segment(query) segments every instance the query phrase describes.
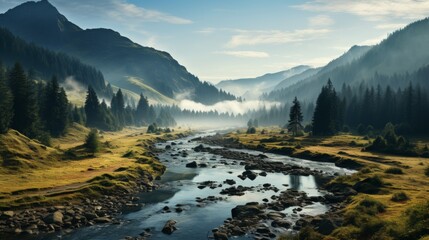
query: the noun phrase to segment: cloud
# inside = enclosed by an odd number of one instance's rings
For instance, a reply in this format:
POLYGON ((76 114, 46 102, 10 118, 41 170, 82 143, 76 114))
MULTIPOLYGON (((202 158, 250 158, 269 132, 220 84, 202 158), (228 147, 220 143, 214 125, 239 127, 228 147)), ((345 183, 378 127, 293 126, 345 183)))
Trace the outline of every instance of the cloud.
POLYGON ((366 20, 373 21, 380 21, 395 18, 414 20, 425 17, 429 11, 429 1, 415 0, 358 0, 360 1, 352 0, 311 0, 299 5, 293 6, 303 10, 321 12, 348 13, 362 17, 366 20))
POLYGON ((288 31, 271 30, 269 31, 249 31, 243 30, 237 34, 232 36, 230 40, 227 44, 227 47, 236 47, 248 45, 273 44, 279 44, 295 42, 301 42, 320 38, 324 36, 332 30, 326 29, 298 29, 300 30, 288 31))
POLYGON ((154 10, 147 9, 139 7, 135 4, 129 3, 123 0, 109 0, 114 7, 113 11, 106 12, 108 15, 116 19, 121 20, 130 20, 132 19, 140 21, 155 22, 163 22, 173 24, 189 24, 193 22, 187 19, 178 17, 165 13, 154 10))
POLYGON ((364 45, 362 46, 369 45, 374 45, 378 44, 383 40, 387 38, 387 35, 382 35, 377 37, 369 39, 368 39, 358 44, 359 45, 364 45))
POLYGON ((203 112, 216 111, 220 113, 244 114, 250 111, 266 108, 268 110, 273 107, 281 104, 277 102, 261 101, 246 101, 242 102, 236 101, 225 101, 219 102, 213 105, 206 105, 189 100, 183 100, 178 104, 179 108, 188 110, 203 111, 203 112))
POLYGON ((318 16, 311 17, 308 21, 310 26, 313 27, 325 26, 329 26, 334 24, 334 20, 330 17, 326 15, 316 15, 318 16))
POLYGON ((95 0, 77 1, 61 0, 51 0, 54 6, 56 6, 67 11, 72 11, 76 14, 80 14, 84 16, 89 16, 98 18, 118 21, 127 23, 133 26, 145 22, 159 22, 173 24, 192 24, 191 20, 175 16, 167 13, 152 9, 147 9, 136 5, 125 0, 105 0, 103 1, 95 0))
POLYGON ((222 54, 236 57, 247 58, 265 58, 269 57, 269 54, 265 52, 255 51, 221 51, 219 52, 214 52, 217 54, 222 54))
POLYGON ((406 26, 406 23, 382 23, 384 24, 379 24, 374 27, 378 29, 379 29, 396 30, 402 28, 406 26))

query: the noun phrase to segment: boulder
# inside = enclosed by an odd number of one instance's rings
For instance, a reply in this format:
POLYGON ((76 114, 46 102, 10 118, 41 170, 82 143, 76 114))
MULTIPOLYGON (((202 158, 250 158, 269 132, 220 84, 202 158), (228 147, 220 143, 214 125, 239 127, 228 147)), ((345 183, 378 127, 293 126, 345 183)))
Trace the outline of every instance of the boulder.
POLYGON ((47 224, 55 224, 59 225, 63 224, 63 215, 60 211, 56 211, 54 212, 49 214, 44 218, 44 222, 47 224))
POLYGON ((11 218, 15 215, 14 211, 4 211, 4 212, 0 214, 0 219, 2 220, 6 220, 11 218))
POLYGON ((111 222, 111 219, 107 217, 97 217, 99 218, 95 218, 93 221, 96 223, 103 224, 103 223, 107 223, 111 222))
POLYGON ((255 217, 263 212, 259 207, 258 203, 254 204, 249 204, 249 203, 245 205, 239 205, 231 210, 232 217, 234 218, 245 219, 243 218, 255 217))
POLYGON ((163 233, 165 234, 169 234, 169 235, 173 233, 176 229, 177 230, 176 226, 175 226, 177 222, 174 220, 168 220, 165 224, 162 230, 163 233))
POLYGON ((194 161, 191 162, 186 164, 186 167, 189 168, 197 168, 197 163, 194 161))
POLYGON ((217 240, 228 240, 228 238, 227 234, 223 232, 218 231, 214 233, 214 239, 217 240))

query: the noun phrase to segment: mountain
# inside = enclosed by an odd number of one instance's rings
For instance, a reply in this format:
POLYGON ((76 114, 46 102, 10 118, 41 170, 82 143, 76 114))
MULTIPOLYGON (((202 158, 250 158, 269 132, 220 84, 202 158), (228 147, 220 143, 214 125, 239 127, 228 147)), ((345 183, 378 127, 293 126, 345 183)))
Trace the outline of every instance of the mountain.
POLYGON ((14 35, 9 31, 0 27, 0 53, 1 51, 0 60, 1 62, 10 67, 18 61, 25 69, 29 69, 33 78, 37 79, 50 80, 54 75, 63 81, 69 76, 73 76, 74 80, 82 84, 83 86, 92 85, 95 90, 101 95, 110 98, 113 92, 107 87, 102 73, 95 68, 82 63, 76 58, 70 57, 65 54, 57 53, 37 46, 33 44, 29 44, 14 35))
POLYGON ((135 80, 163 95, 158 97, 174 98, 178 95, 187 95, 193 100, 207 104, 214 103, 221 100, 232 100, 236 97, 219 90, 209 84, 204 84, 195 76, 191 74, 169 54, 149 47, 145 47, 133 42, 129 39, 110 29, 83 29, 71 22, 46 0, 36 2, 26 2, 0 15, 0 26, 7 28, 14 34, 26 40, 50 49, 66 53, 83 61, 101 70, 108 81, 118 86, 138 93, 142 92, 149 95, 154 94, 153 90, 150 94, 147 87, 141 87, 141 84, 134 84, 135 80), (204 89, 203 93, 196 89, 204 89))
POLYGON ((345 53, 339 57, 333 60, 323 67, 314 69, 310 69, 300 74, 294 76, 279 83, 274 89, 276 89, 269 93, 264 95, 264 99, 279 101, 290 101, 296 96, 302 100, 314 100, 317 96, 322 86, 326 83, 327 79, 331 78, 332 73, 349 66, 367 53, 373 46, 353 46, 345 53))
POLYGON ((265 74, 265 75, 254 78, 248 78, 232 80, 225 80, 220 82, 215 86, 217 87, 238 96, 242 96, 247 99, 251 99, 258 98, 262 93, 266 91, 270 91, 272 87, 276 86, 281 81, 292 76, 299 74, 311 68, 308 66, 301 65, 287 70, 274 73, 265 74))
POLYGON ((323 67, 313 69, 309 69, 305 71, 300 74, 295 75, 288 78, 279 83, 274 89, 282 89, 293 85, 301 81, 311 77, 316 76, 316 74, 322 74, 330 71, 338 67, 348 64, 364 55, 371 47, 369 46, 354 46, 345 53, 339 57, 333 60, 323 67))
POLYGON ((329 64, 325 67, 317 74, 284 89, 271 92, 265 98, 270 100, 285 101, 289 101, 295 96, 305 100, 314 100, 321 88, 327 81, 330 77, 334 86, 339 89, 345 84, 356 86, 362 84, 375 87, 379 85, 382 87, 389 85, 394 89, 403 88, 411 82, 422 86, 428 86, 422 79, 422 74, 428 72, 429 56, 429 18, 425 18, 409 25, 402 29, 396 31, 388 36, 385 40, 365 51, 358 51, 352 48, 355 52, 359 52, 361 56, 352 58, 347 57, 347 63, 329 67, 329 64))

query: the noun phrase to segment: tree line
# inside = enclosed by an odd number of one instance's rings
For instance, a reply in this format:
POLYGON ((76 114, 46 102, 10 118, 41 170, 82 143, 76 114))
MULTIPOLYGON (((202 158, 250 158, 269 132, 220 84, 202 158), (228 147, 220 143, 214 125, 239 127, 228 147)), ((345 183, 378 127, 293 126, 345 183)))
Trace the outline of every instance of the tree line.
POLYGON ((158 113, 155 110, 154 106, 150 105, 146 97, 141 94, 136 107, 133 107, 124 100, 124 95, 120 89, 114 93, 109 106, 104 99, 101 102, 94 89, 90 85, 88 89, 85 104, 82 108, 71 104, 67 98, 66 91, 60 86, 57 78, 53 76, 50 81, 46 83, 42 81, 37 82, 29 78, 27 74, 21 65, 18 63, 11 68, 7 69, 0 65, 0 133, 5 133, 10 127, 31 138, 35 138, 48 145, 51 136, 57 137, 63 135, 66 131, 70 123, 76 122, 92 128, 97 128, 101 130, 115 131, 131 125, 139 126, 148 125, 155 122, 159 127, 175 126, 176 122, 169 112, 162 110, 158 113))

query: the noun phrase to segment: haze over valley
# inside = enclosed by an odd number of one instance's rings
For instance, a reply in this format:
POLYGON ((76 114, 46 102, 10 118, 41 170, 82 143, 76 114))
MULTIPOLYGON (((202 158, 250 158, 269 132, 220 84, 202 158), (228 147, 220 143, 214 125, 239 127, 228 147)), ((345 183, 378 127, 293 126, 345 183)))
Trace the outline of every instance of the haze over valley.
POLYGON ((59 239, 141 240, 146 239, 224 239, 335 240, 364 239, 429 240, 429 161, 429 2, 413 0, 377 1, 325 0, 261 1, 245 0, 196 1, 122 0, 90 1, 42 0, 0 0, 0 239, 50 240, 59 239))

